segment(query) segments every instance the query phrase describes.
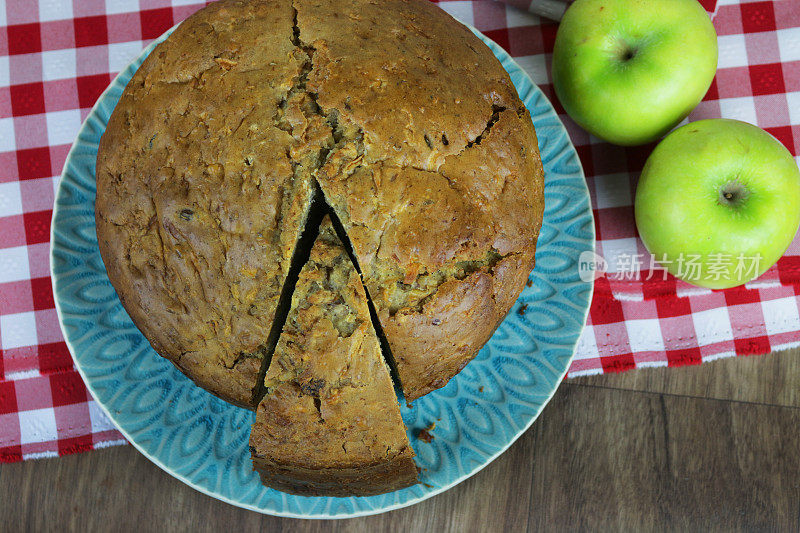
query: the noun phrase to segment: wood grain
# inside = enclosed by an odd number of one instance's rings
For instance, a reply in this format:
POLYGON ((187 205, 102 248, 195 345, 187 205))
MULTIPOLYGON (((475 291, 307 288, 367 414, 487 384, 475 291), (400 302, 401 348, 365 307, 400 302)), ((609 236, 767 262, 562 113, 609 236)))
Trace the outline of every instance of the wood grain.
POLYGON ((704 398, 710 398, 776 405, 800 407, 800 349, 792 349, 763 356, 738 357, 734 359, 723 359, 699 365, 673 368, 647 368, 621 373, 577 378, 569 382, 620 389, 644 391, 704 398))
POLYGON ((542 511, 532 514, 531 529, 573 529, 645 531, 664 528, 688 531, 774 529, 795 532, 800 526, 800 457, 800 409, 569 385, 566 392, 557 396, 535 428, 533 501, 544 502, 542 511))
POLYGON ((800 530, 800 409, 791 402, 800 384, 796 353, 776 356, 731 359, 697 367, 665 370, 662 378, 648 370, 565 382, 534 426, 512 448, 477 475, 445 493, 414 506, 381 515, 342 521, 302 521, 264 516, 230 506, 195 491, 157 468, 131 447, 119 447, 55 459, 0 465, 0 530, 134 531, 147 530, 245 531, 465 531, 664 530, 800 530), (644 379, 634 375, 650 372, 655 375, 644 379), (670 371, 684 376, 683 380, 671 378, 670 371))

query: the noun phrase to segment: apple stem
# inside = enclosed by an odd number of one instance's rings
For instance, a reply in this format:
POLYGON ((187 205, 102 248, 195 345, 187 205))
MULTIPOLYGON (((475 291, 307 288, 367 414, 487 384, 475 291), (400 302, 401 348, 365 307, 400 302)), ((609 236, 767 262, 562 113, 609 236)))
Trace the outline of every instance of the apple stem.
POLYGON ((737 178, 734 179, 723 184, 719 189, 718 204, 732 207, 736 207, 746 200, 750 193, 746 186, 737 178))
POLYGON ((615 57, 624 64, 635 58, 639 51, 639 43, 635 44, 631 43, 628 39, 622 37, 618 37, 615 42, 611 52, 615 57))

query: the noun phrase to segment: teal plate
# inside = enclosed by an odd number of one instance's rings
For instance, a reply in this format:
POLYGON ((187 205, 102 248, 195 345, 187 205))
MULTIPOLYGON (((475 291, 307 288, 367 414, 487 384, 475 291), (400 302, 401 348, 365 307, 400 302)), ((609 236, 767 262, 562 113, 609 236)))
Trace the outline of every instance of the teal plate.
POLYGON ((587 313, 594 285, 579 278, 578 264, 580 253, 594 250, 594 226, 588 191, 576 152, 550 102, 500 46, 476 32, 503 64, 533 118, 545 171, 545 213, 536 253, 536 267, 518 302, 477 357, 446 386, 416 401, 412 408, 402 407, 402 413, 421 473, 419 485, 375 497, 300 497, 265 488, 253 470, 248 448, 249 429, 255 414, 223 402, 192 383, 169 362, 156 354, 128 316, 110 283, 99 252, 95 232, 95 162, 99 141, 110 115, 130 78, 150 51, 167 33, 151 45, 110 84, 86 119, 69 154, 57 192, 52 225, 51 262, 55 299, 63 333, 78 369, 95 399, 128 440, 155 464, 197 490, 234 505, 273 515, 309 518, 335 518, 374 514, 410 505, 444 491, 479 471, 502 453, 532 424, 559 384, 568 368, 587 313), (417 438, 417 433, 435 421, 430 444, 417 438))

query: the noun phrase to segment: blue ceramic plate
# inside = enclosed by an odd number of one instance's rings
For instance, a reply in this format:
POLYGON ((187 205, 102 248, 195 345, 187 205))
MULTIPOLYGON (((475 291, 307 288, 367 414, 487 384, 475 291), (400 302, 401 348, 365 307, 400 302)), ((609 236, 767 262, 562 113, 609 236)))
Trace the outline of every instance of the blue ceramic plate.
POLYGON ((143 59, 166 34, 152 44, 112 82, 92 110, 68 156, 56 197, 52 226, 51 264, 56 304, 63 332, 78 369, 92 394, 118 428, 148 458, 169 473, 201 492, 238 506, 273 515, 312 518, 337 518, 372 514, 411 505, 450 488, 483 468, 510 446, 531 425, 555 391, 569 365, 588 310, 593 286, 579 278, 578 261, 581 252, 594 250, 594 230, 589 198, 578 156, 550 102, 506 52, 484 36, 478 34, 502 62, 534 120, 545 170, 545 212, 530 287, 525 288, 514 308, 479 355, 445 387, 417 400, 412 408, 402 407, 402 413, 421 473, 419 485, 380 496, 343 498, 294 496, 263 487, 253 470, 248 449, 248 436, 254 413, 223 402, 195 385, 166 360, 156 354, 128 316, 109 281, 97 245, 94 214, 95 188, 95 161, 100 137, 123 90, 143 59), (430 444, 416 439, 416 434, 432 422, 437 423, 430 444))

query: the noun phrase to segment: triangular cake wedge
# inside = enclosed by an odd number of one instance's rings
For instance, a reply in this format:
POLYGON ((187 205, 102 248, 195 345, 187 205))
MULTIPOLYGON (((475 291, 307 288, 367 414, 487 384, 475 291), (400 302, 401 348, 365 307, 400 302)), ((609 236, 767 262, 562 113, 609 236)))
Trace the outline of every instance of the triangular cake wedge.
POLYGON ((358 274, 327 216, 321 224, 319 236, 313 246, 308 263, 301 270, 293 296, 289 313, 265 378, 265 395, 259 405, 250 438, 250 445, 254 467, 260 474, 264 485, 295 494, 340 496, 381 494, 409 486, 417 482, 417 471, 388 369, 382 357, 378 338, 371 323, 365 292, 358 274))

